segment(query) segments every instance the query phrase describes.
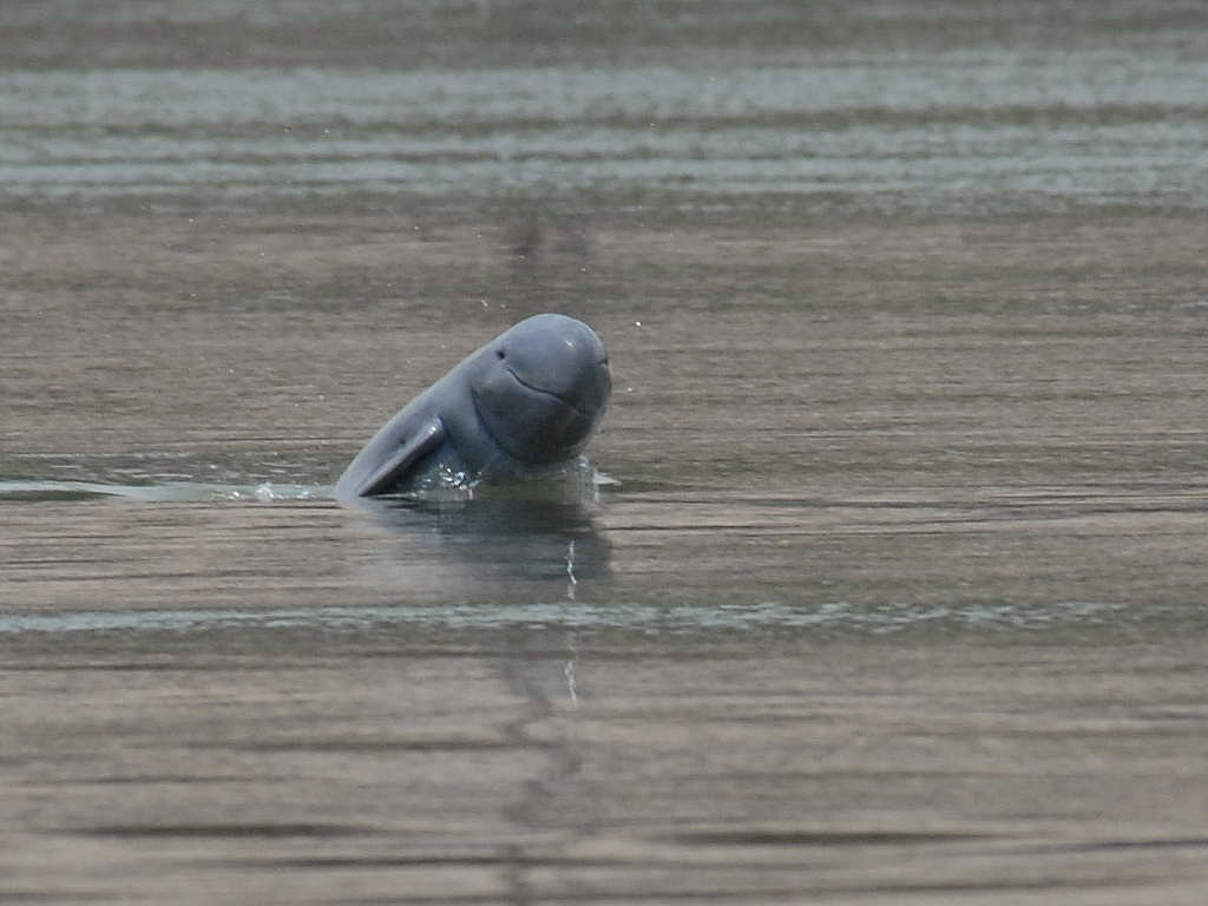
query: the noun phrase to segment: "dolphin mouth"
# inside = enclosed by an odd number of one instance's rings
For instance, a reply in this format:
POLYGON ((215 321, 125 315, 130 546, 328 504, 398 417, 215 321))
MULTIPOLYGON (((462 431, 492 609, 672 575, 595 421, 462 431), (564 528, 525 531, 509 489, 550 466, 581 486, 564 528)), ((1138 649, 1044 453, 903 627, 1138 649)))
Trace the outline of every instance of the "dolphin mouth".
POLYGON ((564 396, 556 392, 533 384, 520 377, 513 368, 509 367, 505 369, 520 385, 533 392, 552 397, 564 405, 572 409, 581 416, 585 418, 589 417, 587 412, 569 400, 564 396))

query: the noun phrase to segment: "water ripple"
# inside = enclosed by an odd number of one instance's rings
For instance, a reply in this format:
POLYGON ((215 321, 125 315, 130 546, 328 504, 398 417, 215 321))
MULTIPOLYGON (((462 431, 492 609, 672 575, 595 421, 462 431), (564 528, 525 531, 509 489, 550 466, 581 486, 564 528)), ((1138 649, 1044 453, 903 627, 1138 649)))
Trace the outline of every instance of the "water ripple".
POLYGON ((355 631, 375 627, 410 625, 456 629, 544 628, 629 629, 672 632, 704 630, 811 629, 852 631, 873 634, 900 632, 929 625, 941 625, 956 629, 1042 629, 1083 625, 1088 626, 1119 620, 1125 605, 1102 602, 1063 602, 1040 605, 1005 604, 996 606, 980 604, 939 605, 922 607, 902 605, 862 606, 840 602, 806 606, 769 603, 666 607, 626 603, 590 604, 568 602, 483 605, 385 606, 339 606, 299 608, 106 611, 80 611, 0 615, 0 633, 191 632, 243 627, 266 629, 289 628, 355 631))

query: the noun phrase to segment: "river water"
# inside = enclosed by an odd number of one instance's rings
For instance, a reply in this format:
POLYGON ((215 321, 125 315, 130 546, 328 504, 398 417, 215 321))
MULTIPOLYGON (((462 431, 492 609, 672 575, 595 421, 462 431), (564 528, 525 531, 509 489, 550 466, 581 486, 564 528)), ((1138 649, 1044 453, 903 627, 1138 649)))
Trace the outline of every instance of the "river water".
POLYGON ((1208 434, 1208 196, 1208 17, 1197 4, 857 3, 833 6, 605 2, 575 15, 553 4, 51 4, 0 10, 0 899, 6 902, 289 903, 1201 903, 1208 892, 1208 434), (390 414, 473 348, 523 316, 548 309, 586 319, 609 344, 615 394, 590 455, 598 481, 399 508, 344 509, 328 496, 344 464, 390 414))

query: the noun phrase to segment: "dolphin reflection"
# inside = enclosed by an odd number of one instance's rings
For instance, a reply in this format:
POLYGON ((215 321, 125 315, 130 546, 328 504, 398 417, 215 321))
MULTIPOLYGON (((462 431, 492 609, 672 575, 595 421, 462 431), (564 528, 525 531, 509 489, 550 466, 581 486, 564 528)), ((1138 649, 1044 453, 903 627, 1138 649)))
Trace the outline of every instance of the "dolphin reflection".
POLYGON ((549 600, 551 596, 574 599, 585 582, 598 582, 611 576, 611 545, 595 524, 590 505, 579 501, 505 497, 442 499, 376 497, 359 500, 356 507, 368 513, 375 524, 386 529, 398 542, 391 569, 403 580, 418 580, 417 585, 432 585, 432 569, 441 570, 438 578, 452 595, 476 587, 475 597, 498 601, 549 600))

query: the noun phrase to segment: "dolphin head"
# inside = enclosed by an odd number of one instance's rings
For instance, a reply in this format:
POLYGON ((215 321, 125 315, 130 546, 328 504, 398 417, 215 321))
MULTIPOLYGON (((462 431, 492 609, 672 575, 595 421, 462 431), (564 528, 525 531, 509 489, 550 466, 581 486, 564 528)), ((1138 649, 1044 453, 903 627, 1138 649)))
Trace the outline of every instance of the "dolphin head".
POLYGON ((579 454, 601 419, 612 388, 606 348, 592 329, 578 320, 558 314, 540 314, 521 321, 479 350, 471 369, 470 383, 475 406, 488 432, 505 452, 525 464, 538 465, 552 463, 579 454))

